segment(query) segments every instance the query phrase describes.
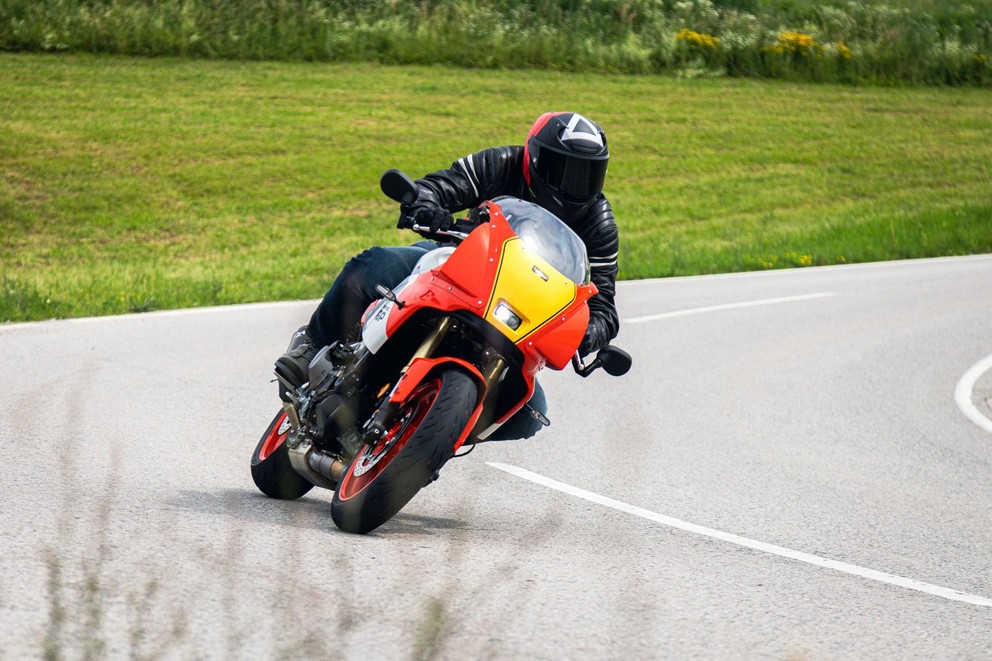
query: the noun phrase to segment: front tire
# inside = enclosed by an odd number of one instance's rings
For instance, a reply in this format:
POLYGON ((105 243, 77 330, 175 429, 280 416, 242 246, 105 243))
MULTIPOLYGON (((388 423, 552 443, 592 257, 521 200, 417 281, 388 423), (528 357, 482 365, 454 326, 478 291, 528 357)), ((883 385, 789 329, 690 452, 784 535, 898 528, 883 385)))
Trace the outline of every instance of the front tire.
POLYGON ((251 474, 256 485, 266 496, 284 500, 294 500, 300 498, 313 488, 313 484, 297 473, 290 463, 286 442, 290 429, 288 418, 285 411, 280 411, 263 434, 255 449, 251 461, 251 474))
POLYGON ((366 534, 386 522, 411 500, 419 490, 432 481, 445 462, 451 457, 456 442, 469 423, 477 401, 478 387, 471 377, 459 369, 447 368, 430 376, 414 390, 410 397, 402 406, 397 420, 383 439, 374 445, 365 444, 348 466, 335 492, 332 503, 332 517, 336 525, 346 532, 366 534))

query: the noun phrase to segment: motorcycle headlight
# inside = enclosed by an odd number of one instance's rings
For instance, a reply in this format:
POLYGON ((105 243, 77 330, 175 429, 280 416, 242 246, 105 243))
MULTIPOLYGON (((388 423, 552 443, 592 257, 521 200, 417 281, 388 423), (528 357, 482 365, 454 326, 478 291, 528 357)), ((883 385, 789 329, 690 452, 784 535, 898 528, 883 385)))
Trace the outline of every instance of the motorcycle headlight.
POLYGON ((504 302, 500 302, 495 308, 493 313, 496 319, 497 319, 511 329, 515 331, 521 326, 521 318, 504 302))

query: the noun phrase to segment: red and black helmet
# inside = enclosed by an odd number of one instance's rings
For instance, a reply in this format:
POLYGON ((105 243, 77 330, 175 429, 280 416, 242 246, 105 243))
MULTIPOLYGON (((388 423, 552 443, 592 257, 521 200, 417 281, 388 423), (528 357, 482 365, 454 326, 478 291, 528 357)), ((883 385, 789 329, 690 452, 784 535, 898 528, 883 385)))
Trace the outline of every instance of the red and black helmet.
POLYGON ((553 112, 541 115, 530 130, 524 148, 524 177, 538 204, 565 218, 573 218, 586 210, 602 192, 608 166, 609 154, 605 133, 596 123, 577 113, 553 112))

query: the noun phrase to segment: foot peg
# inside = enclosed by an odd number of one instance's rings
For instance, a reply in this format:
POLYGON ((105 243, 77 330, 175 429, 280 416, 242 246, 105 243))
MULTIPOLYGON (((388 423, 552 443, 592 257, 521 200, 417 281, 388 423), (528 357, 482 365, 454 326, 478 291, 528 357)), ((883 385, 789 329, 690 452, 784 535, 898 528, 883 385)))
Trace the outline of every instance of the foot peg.
POLYGON ((536 409, 528 405, 524 407, 531 416, 533 418, 539 422, 546 427, 550 426, 551 422, 543 413, 536 409))

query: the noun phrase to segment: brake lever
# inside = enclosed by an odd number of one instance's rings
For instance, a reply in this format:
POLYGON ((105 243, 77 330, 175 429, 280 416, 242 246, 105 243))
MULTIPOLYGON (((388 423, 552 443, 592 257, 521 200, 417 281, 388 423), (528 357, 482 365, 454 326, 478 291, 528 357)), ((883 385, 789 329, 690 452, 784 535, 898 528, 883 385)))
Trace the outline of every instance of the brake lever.
POLYGON ((451 238, 462 241, 468 237, 468 233, 455 230, 445 230, 431 231, 430 226, 422 226, 416 223, 415 223, 409 228, 426 237, 438 236, 451 238))
POLYGON ((572 358, 572 365, 575 372, 580 376, 584 378, 589 376, 590 374, 601 366, 602 362, 597 356, 589 365, 584 365, 578 351, 576 351, 572 358))

